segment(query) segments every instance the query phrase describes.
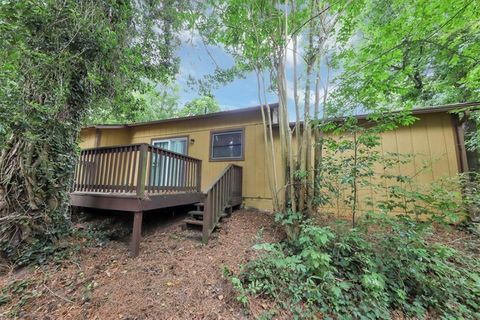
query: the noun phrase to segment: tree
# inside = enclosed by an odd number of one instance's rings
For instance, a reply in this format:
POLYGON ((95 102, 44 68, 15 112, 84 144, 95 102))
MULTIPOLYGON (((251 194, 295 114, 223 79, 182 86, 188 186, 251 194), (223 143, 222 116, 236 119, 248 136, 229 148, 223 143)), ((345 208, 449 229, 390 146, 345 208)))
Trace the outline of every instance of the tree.
MULTIPOLYGON (((376 109, 396 109, 438 105, 449 103, 480 101, 480 23, 480 5, 478 1, 466 0, 450 1, 446 0, 430 1, 379 1, 375 0, 367 2, 363 10, 351 20, 355 30, 343 43, 344 47, 334 59, 336 64, 342 67, 342 71, 335 81, 338 87, 333 98, 333 105, 341 105, 351 109, 360 107, 367 110, 376 109)), ((462 115, 468 114, 475 128, 470 128, 466 137, 468 150, 479 152, 480 130, 480 111, 472 111, 466 108, 458 113, 462 115)), ((471 178, 471 182, 464 185, 464 197, 477 190, 478 181, 475 174, 468 174, 471 178)), ((477 210, 470 210, 472 220, 479 220, 477 210)))
POLYGON ((312 124, 311 120, 312 114, 319 115, 320 91, 326 92, 328 80, 321 79, 323 61, 329 57, 329 43, 334 41, 340 32, 335 26, 340 21, 346 21, 345 16, 358 6, 349 1, 338 1, 332 4, 326 1, 315 0, 307 1, 255 1, 219 0, 213 1, 212 10, 204 9, 206 17, 201 17, 199 27, 212 44, 221 44, 234 58, 240 70, 253 70, 257 75, 258 90, 264 123, 264 137, 268 152, 267 161, 272 164, 268 169, 269 180, 274 210, 279 211, 289 210, 306 216, 313 210, 312 203, 315 170, 313 157, 312 124), (277 94, 279 103, 279 150, 276 150, 269 107, 267 107, 266 94, 269 89, 277 94), (296 123, 294 127, 290 127, 288 107, 289 81, 293 77, 293 96, 296 115, 296 123), (287 63, 288 55, 293 55, 293 71, 287 63), (287 169, 278 177, 277 166, 287 169), (278 152, 281 156, 280 163, 276 163, 275 156, 278 152), (313 89, 316 100, 312 111, 313 89))
POLYGON ((179 90, 178 86, 172 83, 154 86, 149 84, 145 89, 133 91, 131 101, 123 104, 104 108, 96 108, 88 117, 86 123, 89 124, 128 123, 141 122, 156 120, 173 118, 177 116, 179 112, 179 90))
POLYGON ((196 98, 185 104, 185 106, 181 109, 180 114, 182 116, 191 116, 204 114, 216 112, 220 111, 220 107, 217 101, 212 96, 203 96, 199 98, 196 98))
POLYGON ((101 108, 129 103, 133 100, 132 93, 145 87, 145 78, 157 82, 165 82, 178 70, 178 62, 174 55, 175 43, 175 30, 180 27, 179 13, 185 5, 180 1, 123 1, 117 0, 95 1, 53 0, 41 1, 37 0, 13 1, 7 0, 0 3, 0 113, 0 121, 4 134, 1 139, 0 173, 0 253, 2 257, 21 263, 33 258, 30 254, 51 248, 53 244, 69 230, 69 217, 68 213, 69 193, 78 148, 77 141, 80 127, 86 116, 96 106, 101 108))
POLYGON ((351 18, 355 31, 343 41, 343 49, 335 58, 337 65, 342 66, 342 72, 336 80, 339 89, 336 93, 338 104, 367 107, 378 106, 427 106, 468 101, 478 101, 480 97, 478 86, 480 82, 480 27, 478 23, 480 16, 480 5, 478 1, 466 0, 451 1, 447 0, 431 1, 426 0, 414 1, 383 1, 373 0, 367 2, 363 10, 357 15, 351 18))

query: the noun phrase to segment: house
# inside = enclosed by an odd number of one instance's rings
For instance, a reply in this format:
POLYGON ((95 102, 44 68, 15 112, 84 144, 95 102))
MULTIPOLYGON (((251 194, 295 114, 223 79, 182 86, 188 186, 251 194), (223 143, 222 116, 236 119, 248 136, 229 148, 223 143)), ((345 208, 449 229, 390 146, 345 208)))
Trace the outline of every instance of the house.
MULTIPOLYGON (((83 150, 75 174, 75 186, 71 196, 71 205, 134 212, 135 214, 132 243, 132 253, 138 253, 142 215, 144 211, 183 204, 200 204, 197 213, 203 216, 203 236, 206 241, 225 209, 239 205, 265 210, 271 210, 271 195, 268 185, 267 167, 271 165, 266 159, 261 110, 258 106, 202 115, 130 124, 112 125, 96 125, 83 128, 80 134, 80 146, 83 150)), ((449 105, 420 109, 413 112, 419 120, 411 126, 383 133, 382 138, 382 152, 415 153, 413 167, 428 160, 432 167, 430 171, 420 174, 415 179, 423 184, 447 176, 453 176, 468 169, 468 159, 463 138, 463 124, 451 111, 459 108, 479 105, 479 103, 449 105)), ((278 105, 270 105, 273 123, 276 121, 278 105)), ((274 127, 274 140, 279 144, 278 129, 274 127)), ((366 121, 364 116, 359 116, 360 121, 366 121)))

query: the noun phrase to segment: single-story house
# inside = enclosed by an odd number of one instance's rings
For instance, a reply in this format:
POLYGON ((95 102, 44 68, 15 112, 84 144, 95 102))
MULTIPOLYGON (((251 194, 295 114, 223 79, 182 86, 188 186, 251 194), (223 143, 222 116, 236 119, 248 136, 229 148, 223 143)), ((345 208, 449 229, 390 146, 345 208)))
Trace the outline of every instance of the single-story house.
MULTIPOLYGON (((222 212, 229 205, 239 205, 266 210, 271 210, 271 196, 266 168, 270 165, 267 160, 264 141, 261 108, 257 106, 201 115, 129 124, 94 125, 83 128, 80 134, 80 146, 83 150, 76 170, 74 190, 72 194, 72 205, 135 212, 136 223, 141 225, 141 215, 143 211, 180 204, 200 203, 208 211, 222 212)), ((462 103, 414 110, 413 114, 419 119, 413 125, 382 133, 382 153, 394 152, 415 154, 412 170, 422 162, 431 161, 432 169, 414 178, 423 184, 447 176, 453 176, 460 172, 468 170, 469 159, 464 142, 464 124, 452 110, 476 106, 480 103, 462 103)), ((204 218, 204 240, 208 237, 220 217, 220 213, 214 213, 212 217, 204 218)), ((277 118, 278 105, 271 104, 273 123, 277 118)), ((274 127, 274 140, 278 143, 278 128, 274 127)), ((358 116, 362 122, 367 116, 358 116)))

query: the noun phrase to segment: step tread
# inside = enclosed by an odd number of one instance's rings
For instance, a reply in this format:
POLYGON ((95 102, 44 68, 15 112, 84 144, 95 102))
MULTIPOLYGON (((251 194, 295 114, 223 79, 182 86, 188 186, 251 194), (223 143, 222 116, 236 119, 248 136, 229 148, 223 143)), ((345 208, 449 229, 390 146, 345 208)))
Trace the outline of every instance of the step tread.
POLYGON ((204 215, 204 211, 194 210, 190 211, 189 210, 188 214, 193 215, 199 215, 203 216, 204 215))
POLYGON ((197 225, 201 226, 203 225, 203 221, 201 220, 189 219, 185 219, 184 221, 186 224, 197 225))
POLYGON ((199 202, 194 204, 196 206, 204 206, 204 203, 203 202, 199 202))

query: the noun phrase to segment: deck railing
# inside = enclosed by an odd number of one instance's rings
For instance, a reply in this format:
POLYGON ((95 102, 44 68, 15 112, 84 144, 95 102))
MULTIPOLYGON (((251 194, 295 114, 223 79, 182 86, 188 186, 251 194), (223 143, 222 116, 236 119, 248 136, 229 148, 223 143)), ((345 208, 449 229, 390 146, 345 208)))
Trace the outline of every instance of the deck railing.
POLYGON ((207 242, 210 235, 219 221, 221 216, 227 207, 239 204, 241 204, 242 198, 242 179, 243 175, 242 171, 242 167, 233 164, 229 164, 219 176, 217 180, 206 190, 206 196, 204 205, 203 222, 203 242, 207 242))
POLYGON ((78 192, 125 193, 143 197, 148 194, 183 192, 201 192, 201 160, 146 144, 134 144, 122 146, 102 147, 82 150, 76 166, 73 191, 78 192))

